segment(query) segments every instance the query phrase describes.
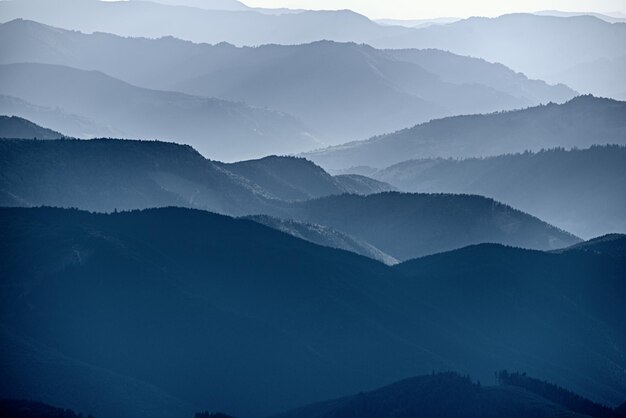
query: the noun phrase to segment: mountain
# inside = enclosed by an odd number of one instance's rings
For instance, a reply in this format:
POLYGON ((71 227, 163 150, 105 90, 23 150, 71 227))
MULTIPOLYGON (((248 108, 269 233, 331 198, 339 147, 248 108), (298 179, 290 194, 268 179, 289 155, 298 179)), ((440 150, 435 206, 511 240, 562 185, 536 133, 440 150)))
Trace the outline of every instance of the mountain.
POLYGON ((65 133, 68 137, 83 138, 91 138, 101 135, 108 137, 115 137, 118 133, 113 129, 97 123, 85 117, 74 114, 68 113, 57 107, 47 107, 34 105, 28 102, 18 98, 0 94, 0 113, 12 115, 17 115, 39 125, 44 126, 48 129, 65 133))
POLYGON ((89 35, 55 28, 30 21, 16 20, 0 25, 0 63, 38 62, 100 71, 135 85, 153 89, 180 91, 184 93, 245 102, 254 106, 267 107, 292 114, 309 126, 325 141, 336 144, 387 132, 443 116, 521 108, 551 101, 564 102, 576 94, 565 86, 550 86, 541 81, 531 80, 501 65, 439 51, 380 51, 365 45, 324 41, 309 44, 288 46, 268 45, 252 48, 240 48, 224 43, 216 45, 194 44, 169 37, 155 40, 126 38, 99 33, 89 35))
MULTIPOLYGON (((183 6, 211 10, 219 10, 242 11, 252 10, 248 6, 236 0, 157 0, 153 2, 156 3, 174 6, 183 6)), ((145 1, 143 0, 130 0, 133 1, 145 1)))
POLYGON ((365 195, 385 192, 390 191, 396 191, 396 188, 387 183, 376 180, 364 175, 352 174, 342 174, 334 176, 334 179, 340 183, 345 191, 345 193, 352 194, 365 195))
POLYGON ((626 146, 595 146, 587 149, 555 149, 533 153, 514 154, 485 158, 476 158, 456 160, 448 159, 427 159, 404 161, 368 175, 391 184, 402 190, 412 192, 472 193, 487 196, 539 217, 543 220, 580 236, 589 238, 612 232, 626 232, 626 195, 622 192, 626 179, 626 146))
POLYGON ((469 418, 497 417, 540 418, 559 417, 582 418, 591 416, 575 413, 530 392, 513 386, 483 386, 479 383, 475 383, 469 378, 453 373, 442 373, 411 378, 368 392, 315 404, 277 415, 276 418, 346 418, 350 417, 371 418, 385 417, 394 418, 413 418, 418 416, 450 418, 463 416, 469 418))
POLYGON ((605 97, 612 97, 619 100, 626 100, 626 81, 622 75, 626 72, 626 55, 613 58, 603 58, 577 65, 573 67, 558 73, 553 77, 565 83, 580 92, 589 93, 605 97))
POLYGON ((81 115, 121 132, 123 136, 150 139, 174 140, 190 143, 207 156, 229 160, 264 155, 271 152, 288 153, 313 147, 316 143, 301 124, 286 114, 250 107, 243 104, 171 92, 151 90, 136 87, 99 72, 79 70, 68 67, 43 64, 11 64, 0 66, 0 93, 18 98, 40 106, 61 108, 65 112, 81 115))
MULTIPOLYGON (((564 370, 583 372, 589 364, 599 362, 608 367, 621 354, 608 344, 601 343, 613 329, 623 336, 626 330, 618 317, 620 300, 625 294, 624 280, 620 269, 624 268, 623 257, 613 257, 614 249, 602 254, 572 250, 559 254, 562 258, 549 254, 490 245, 479 245, 409 261, 398 265, 395 269, 411 277, 415 287, 412 292, 445 307, 445 312, 458 320, 457 326, 480 323, 479 338, 488 338, 493 334, 499 348, 490 352, 495 363, 503 364, 499 350, 508 348, 548 363, 558 358, 564 370), (568 322, 581 333, 576 341, 591 350, 588 358, 579 357, 569 350, 562 351, 556 347, 569 339, 567 325, 556 323, 563 320, 568 322), (561 293, 555 305, 548 307, 544 298, 555 291, 561 293), (594 312, 590 317, 574 319, 579 314, 575 313, 582 305, 594 312), (532 338, 519 338, 530 329, 534 329, 532 338), (603 262, 607 268, 597 269, 603 262), (538 298, 524 296, 533 294, 538 298), (601 283, 596 281, 603 276, 601 283)), ((569 379, 577 379, 567 371, 568 378, 534 367, 516 365, 513 369, 522 369, 533 375, 555 383, 575 392, 583 393, 583 388, 569 379)), ((609 380, 596 381, 597 390, 587 391, 582 395, 602 404, 612 406, 621 403, 598 398, 593 392, 599 393, 609 380)), ((614 392, 616 399, 624 398, 624 390, 614 392)))
POLYGON ((429 373, 433 370, 459 370, 487 382, 500 369, 524 370, 612 407, 622 402, 626 389, 618 371, 625 367, 622 353, 626 346, 624 277, 626 266, 622 258, 588 252, 545 253, 491 245, 480 245, 407 262, 392 268, 349 252, 318 246, 248 220, 234 219, 197 210, 166 208, 111 214, 95 214, 69 209, 35 208, 1 208, 0 213, 1 327, 3 337, 0 376, 16 376, 10 382, 0 378, 0 396, 40 399, 50 403, 52 394, 62 395, 64 406, 100 417, 136 416, 189 417, 186 408, 158 409, 162 406, 187 405, 196 410, 219 410, 235 416, 261 417, 320 400, 373 389, 406 376, 429 373))
POLYGON ((570 12, 555 10, 544 10, 542 11, 535 12, 532 14, 543 16, 569 17, 588 16, 592 16, 605 21, 609 23, 626 23, 626 18, 615 13, 607 13, 607 14, 591 12, 570 12))
MULTIPOLYGON (((432 73, 437 74, 442 81, 455 84, 479 84, 500 92, 519 98, 528 103, 546 103, 550 101, 561 103, 572 98, 572 90, 565 85, 548 85, 544 81, 528 79, 524 74, 515 71, 499 63, 492 63, 479 58, 475 58, 458 55, 442 50, 432 49, 402 49, 384 51, 400 61, 411 62, 432 73)), ((471 113, 480 113, 479 110, 471 113)))
POLYGON ((411 159, 420 159, 436 157, 457 158, 482 157, 559 147, 588 147, 598 144, 613 144, 626 145, 626 102, 587 96, 580 96, 560 105, 552 103, 522 110, 481 115, 458 116, 436 120, 389 134, 302 154, 307 158, 327 169, 338 169, 360 166, 382 168, 411 159))
POLYGON ((347 234, 335 230, 326 226, 300 222, 289 219, 284 219, 261 215, 247 216, 246 218, 280 231, 312 243, 323 246, 341 249, 365 256, 379 261, 389 265, 397 264, 398 260, 391 256, 385 253, 368 243, 357 239, 347 234))
POLYGON ((304 200, 343 193, 368 194, 394 190, 393 186, 362 176, 355 176, 343 175, 333 177, 320 167, 309 161, 302 158, 269 156, 260 159, 220 165, 226 170, 244 178, 255 184, 275 198, 288 201, 297 200, 304 200))
POLYGON ((171 3, 184 3, 191 4, 189 0, 158 2, 141 1, 113 2, 90 0, 57 0, 54 5, 45 0, 10 0, 0 2, 0 15, 4 22, 18 18, 33 20, 58 27, 91 33, 96 32, 114 33, 121 36, 155 38, 171 36, 196 42, 216 43, 227 42, 238 45, 287 44, 298 44, 327 39, 332 40, 365 42, 370 39, 396 34, 406 29, 398 27, 383 27, 361 15, 348 10, 326 11, 306 11, 290 13, 273 12, 269 10, 211 10, 206 7, 179 7, 171 3))
POLYGON ((366 180, 362 177, 340 176, 333 177, 314 164, 301 158, 272 156, 261 159, 228 164, 206 159, 189 146, 153 141, 139 141, 108 139, 88 140, 34 141, 0 140, 0 167, 4 175, 0 181, 0 204, 7 206, 47 206, 76 207, 93 211, 109 211, 168 206, 181 206, 208 210, 237 216, 262 212, 282 201, 301 200, 345 193, 375 193, 393 188, 375 180, 366 180))
MULTIPOLYGON (((474 17, 443 25, 437 25, 413 29, 395 35, 382 37, 369 43, 376 47, 387 48, 433 48, 445 50, 458 54, 483 58, 491 62, 499 62, 530 77, 545 80, 552 83, 565 81, 558 78, 558 74, 583 64, 601 59, 611 59, 626 55, 626 23, 610 23, 589 15, 568 17, 542 16, 531 14, 509 14, 494 18, 474 17)), ((622 93, 614 89, 612 93, 622 93)))
POLYGON ((91 140, 32 141, 16 140, 1 140, 0 145, 2 149, 0 166, 3 172, 1 205, 6 206, 38 206, 42 205, 79 208, 95 211, 108 211, 167 206, 184 206, 237 215, 244 214, 268 204, 272 197, 254 184, 221 168, 219 164, 206 159, 189 146, 152 141, 137 141, 106 139, 91 140))
POLYGON ((597 254, 605 254, 614 257, 623 257, 626 253, 626 234, 615 234, 609 234, 582 242, 561 250, 557 250, 557 252, 576 251, 590 252, 597 254))
POLYGON ((170 206, 190 207, 236 216, 262 214, 330 227, 370 245, 397 259, 403 259, 487 241, 540 249, 556 249, 575 243, 579 239, 512 208, 478 196, 432 195, 381 193, 369 198, 348 193, 377 193, 384 185, 373 180, 364 182, 362 177, 356 177, 360 191, 353 183, 354 177, 332 176, 309 161, 292 157, 272 157, 230 164, 207 160, 190 147, 160 142, 100 139, 47 141, 0 140, 0 171, 6 174, 0 178, 0 206, 48 206, 71 207, 100 212, 170 206), (324 198, 336 194, 334 199, 324 198))
MULTIPOLYGON (((483 58, 491 62, 499 62, 530 77, 554 83, 564 82, 558 75, 564 71, 575 70, 577 66, 603 59, 612 59, 626 55, 626 23, 610 23, 592 15, 574 16, 544 16, 533 14, 512 14, 491 18, 474 17, 445 24, 426 24, 411 28, 397 25, 377 24, 363 16, 347 10, 325 11, 235 10, 231 11, 172 6, 143 1, 121 2, 109 2, 90 0, 63 0, 52 5, 44 0, 13 1, 0 2, 0 14, 5 22, 19 18, 35 20, 49 25, 86 32, 107 32, 123 36, 156 38, 170 36, 192 41, 212 43, 227 42, 237 45, 256 46, 266 44, 294 45, 324 40, 365 43, 377 48, 392 49, 415 48, 423 49, 434 48, 449 51, 456 54, 483 58)), ((603 94, 589 85, 593 89, 582 93, 603 94)), ((612 90, 611 98, 623 92, 612 90)))
POLYGON ((272 215, 330 227, 367 242, 384 252, 400 260, 404 260, 479 243, 490 242, 544 250, 561 248, 576 243, 579 239, 536 218, 490 199, 473 195, 429 194, 414 194, 387 192, 367 196, 347 195, 338 195, 300 202, 294 202, 279 208, 270 208, 272 215))
POLYGON ((14 116, 0 116, 0 138, 34 139, 58 139, 64 136, 58 132, 42 127, 22 118, 14 116))

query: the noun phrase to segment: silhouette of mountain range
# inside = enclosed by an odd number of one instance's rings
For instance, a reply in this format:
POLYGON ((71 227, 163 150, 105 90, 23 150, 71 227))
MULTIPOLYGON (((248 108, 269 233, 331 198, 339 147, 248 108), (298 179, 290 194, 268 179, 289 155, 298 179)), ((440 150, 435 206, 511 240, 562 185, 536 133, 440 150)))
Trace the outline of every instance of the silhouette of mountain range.
POLYGON ((4 21, 20 18, 38 21, 49 25, 91 33, 96 32, 114 33, 122 36, 155 38, 171 36, 196 42, 218 43, 223 41, 238 45, 287 44, 299 44, 326 39, 340 41, 355 41, 362 42, 382 36, 403 32, 406 28, 396 27, 383 27, 361 15, 349 10, 325 11, 304 11, 296 13, 267 13, 260 10, 212 10, 205 8, 175 6, 146 1, 110 2, 91 0, 58 0, 54 5, 44 0, 18 1, 0 2, 0 15, 4 21))
MULTIPOLYGON (((626 40, 626 15, 553 11, 485 17, 374 21, 351 10, 313 10, 256 7, 248 0, 0 0, 0 417, 21 418, 205 418, 447 418, 626 418, 626 100, 626 40)), ((461 10, 441 16, 469 15, 461 10)))
POLYGON ((561 250, 556 250, 556 252, 564 252, 577 251, 590 252, 598 254, 604 254, 616 257, 623 257, 626 253, 626 234, 612 233, 614 234, 609 234, 582 242, 561 250))
POLYGON ((626 145, 626 102, 587 96, 580 96, 560 105, 552 103, 522 110, 481 115, 458 116, 436 120, 392 133, 303 154, 307 158, 327 169, 342 169, 358 166, 382 168, 412 159, 437 158, 459 158, 482 157, 559 147, 588 147, 598 144, 611 144, 626 145))
POLYGON ((304 200, 331 195, 347 193, 360 194, 369 194, 395 190, 393 186, 364 176, 354 175, 348 175, 332 176, 315 164, 302 158, 272 156, 254 160, 244 161, 228 164, 220 164, 220 167, 257 185, 270 196, 274 198, 287 201, 304 200))
POLYGON ((448 418, 464 417, 471 418, 502 417, 537 418, 561 417, 578 418, 590 417, 590 415, 577 414, 529 391, 514 386, 483 386, 455 373, 443 373, 411 378, 368 392, 315 404, 277 415, 276 418, 344 418, 351 417, 372 418, 380 417, 399 418, 411 418, 419 416, 448 418))
POLYGON ((65 406, 103 418, 126 415, 143 407, 149 416, 177 418, 187 415, 185 404, 194 410, 223 410, 238 416, 265 416, 319 400, 375 388, 406 376, 423 374, 433 370, 458 370, 485 381, 501 368, 520 369, 613 407, 622 402, 625 388, 617 370, 623 369, 625 288, 626 266, 623 256, 573 250, 555 254, 490 245, 480 245, 407 262, 393 268, 346 251, 317 246, 259 224, 195 210, 168 208, 110 214, 95 214, 69 209, 33 208, 1 208, 0 213, 0 263, 3 273, 1 324, 3 343, 0 364, 2 376, 0 392, 14 398, 50 399, 63 397, 65 406), (162 409, 151 403, 158 392, 162 409), (154 367, 166 361, 168 367, 154 367))
POLYGON ((364 45, 323 41, 310 44, 289 46, 269 45, 252 48, 240 48, 224 43, 218 45, 194 44, 169 37, 155 40, 126 38, 99 33, 89 35, 55 28, 30 21, 16 20, 0 25, 1 63, 37 62, 100 71, 135 85, 158 90, 173 90, 185 93, 245 102, 253 106, 266 107, 292 114, 320 135, 322 139, 334 144, 388 132, 438 117, 466 113, 477 113, 526 107, 550 101, 564 102, 576 94, 566 86, 550 86, 541 81, 531 80, 501 65, 439 51, 380 51, 364 45))
POLYGON ((22 118, 14 116, 0 116, 0 138, 32 139, 58 139, 64 137, 61 133, 42 127, 22 118))
POLYGON ((472 193, 490 197, 537 216, 550 223, 580 236, 588 238, 612 232, 626 232, 626 196, 622 191, 626 178, 626 148, 622 146, 596 146, 583 150, 572 150, 556 149, 534 153, 515 154, 492 157, 455 160, 447 159, 425 159, 402 162, 381 170, 368 172, 369 176, 393 184, 401 190, 412 192, 472 193))
MULTIPOLYGON (((381 193, 369 197, 345 194, 355 192, 353 185, 342 177, 333 177, 314 164, 301 158, 275 157, 229 164, 207 160, 188 146, 157 142, 100 139, 87 141, 77 140, 46 141, 0 140, 0 170, 12 175, 0 178, 0 204, 4 206, 48 206, 73 207, 94 211, 109 211, 169 206, 178 206, 202 209, 235 216, 262 214, 330 227, 367 243, 400 260, 483 242, 494 242, 538 249, 557 249, 576 243, 578 238, 508 206, 479 196, 381 193)), ((385 187, 382 182, 361 182, 361 194, 376 193, 385 187)))
MULTIPOLYGON (((553 83, 567 81, 559 77, 562 72, 572 71, 580 76, 584 75, 588 82, 579 84, 575 87, 582 93, 605 94, 606 90, 597 88, 604 84, 599 73, 589 72, 581 65, 603 59, 611 59, 626 56, 626 23, 610 23, 591 15, 563 17, 519 13, 500 16, 495 18, 473 17, 444 25, 433 25, 428 27, 415 29, 371 41, 372 46, 387 48, 435 48, 449 51, 457 54, 480 57, 491 62, 498 62, 523 73, 532 78, 537 78, 553 83)), ((617 89, 611 89, 611 97, 620 97, 624 92, 617 89)))
POLYGON ((270 213, 276 216, 295 219, 304 222, 325 225, 365 241, 399 260, 404 260, 479 243, 490 242, 544 250, 561 248, 577 242, 578 238, 529 215, 490 199, 475 195, 431 194, 415 194, 388 192, 366 196, 348 195, 338 195, 284 205, 283 208, 273 209, 270 213))
MULTIPOLYGON (((127 137, 183 141, 193 145, 207 156, 229 160, 262 156, 272 152, 288 153, 314 147, 316 143, 303 125, 288 115, 263 109, 249 107, 243 104, 171 92, 151 90, 136 87, 96 71, 85 71, 62 66, 43 64, 9 64, 0 66, 0 93, 18 98, 37 105, 47 107, 58 107, 67 112, 84 116, 116 131, 127 137)), ((76 136, 73 131, 62 129, 67 135, 76 136)))
MULTIPOLYGON (((364 43, 380 48, 434 48, 501 63, 532 78, 537 78, 553 83, 565 82, 559 75, 565 72, 574 72, 577 76, 568 78, 584 77, 588 82, 579 84, 580 92, 602 95, 604 82, 599 79, 602 73, 595 73, 592 68, 585 68, 584 64, 603 59, 612 59, 625 56, 626 23, 611 23, 601 16, 562 16, 530 14, 510 14, 492 18, 474 17, 445 24, 428 24, 412 28, 395 25, 378 24, 361 15, 347 10, 328 11, 242 10, 209 10, 205 8, 179 7, 143 1, 115 2, 64 0, 53 5, 44 0, 6 1, 0 3, 0 14, 5 22, 17 18, 34 20, 50 25, 89 33, 96 32, 114 33, 123 36, 156 38, 170 36, 192 41, 213 43, 228 42, 237 45, 256 46, 266 44, 300 44, 324 40, 364 43)), ((620 98, 624 92, 614 88, 609 97, 620 98)))

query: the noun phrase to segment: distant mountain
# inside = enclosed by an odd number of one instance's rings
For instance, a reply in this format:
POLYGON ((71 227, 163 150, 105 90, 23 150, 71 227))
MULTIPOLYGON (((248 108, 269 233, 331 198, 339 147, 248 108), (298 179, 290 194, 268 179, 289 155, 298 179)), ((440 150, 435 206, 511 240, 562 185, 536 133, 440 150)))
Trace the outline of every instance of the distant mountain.
MULTIPOLYGON (((152 2, 166 5, 191 7, 212 10, 247 11, 251 9, 243 3, 236 0, 155 0, 152 2)), ((130 0, 133 1, 145 1, 143 0, 130 0)))
POLYGON ((374 180, 367 181, 362 177, 331 176, 313 163, 300 158, 274 157, 228 164, 207 160, 190 147, 160 142, 100 139, 48 141, 0 140, 0 171, 7 174, 0 178, 0 206, 42 206, 74 207, 94 211, 110 211, 169 206, 191 207, 236 216, 262 214, 326 226, 349 235, 382 251, 397 259, 405 259, 483 242, 496 242, 537 249, 557 249, 579 242, 577 238, 509 207, 479 196, 421 195, 382 193, 368 198, 347 193, 376 194, 385 185, 374 180), (324 199, 335 194, 335 199, 324 199))
POLYGON ((392 268, 349 252, 318 246, 247 220, 238 220, 202 211, 168 208, 103 215, 65 209, 1 208, 0 212, 1 324, 0 375, 18 377, 9 381, 0 378, 0 397, 47 399, 59 393, 68 407, 106 418, 124 416, 189 417, 188 409, 223 411, 234 416, 265 416, 320 400, 373 389, 406 376, 429 373, 433 370, 459 370, 486 382, 493 378, 494 369, 523 370, 612 407, 622 402, 626 389, 619 373, 626 365, 621 354, 626 348, 626 333, 622 319, 626 302, 623 283, 626 268, 622 257, 575 251, 555 254, 489 245, 480 245, 404 263, 392 268), (167 367, 153 367, 166 360, 167 367))
POLYGON ((22 118, 14 116, 0 116, 0 138, 31 139, 58 139, 63 137, 64 135, 58 132, 42 127, 22 118))
MULTIPOLYGON (((515 71, 499 63, 492 63, 478 58, 474 58, 453 54, 446 51, 434 49, 402 49, 398 50, 385 50, 389 54, 399 60, 413 63, 438 76, 442 81, 457 84, 480 84, 492 89, 518 98, 528 103, 544 104, 550 101, 561 103, 572 98, 572 90, 564 85, 549 85, 540 80, 530 80, 523 74, 515 71)), ((479 109, 471 113, 480 113, 479 109)))
MULTIPOLYGON (((449 51, 458 54, 484 58, 491 62, 499 62, 530 77, 545 80, 552 83, 566 81, 559 78, 558 74, 583 64, 601 59, 611 59, 626 55, 626 23, 610 23, 589 15, 568 17, 542 16, 531 14, 510 14, 494 18, 474 17, 444 25, 434 25, 423 28, 412 29, 396 35, 382 37, 369 43, 376 47, 389 48, 435 48, 449 51)), ((600 94, 597 90, 590 93, 600 94)))
POLYGON ((81 138, 92 138, 101 135, 107 137, 114 137, 120 134, 113 129, 97 123, 85 117, 74 114, 68 113, 55 106, 47 107, 35 105, 18 98, 0 94, 0 113, 4 114, 17 115, 30 121, 37 124, 56 131, 62 132, 70 137, 81 138))
POLYGON ((275 418, 345 418, 353 417, 368 418, 388 417, 393 418, 413 418, 419 416, 449 418, 465 417, 470 418, 499 418, 503 417, 520 418, 555 418, 559 417, 578 418, 590 418, 590 416, 575 413, 529 391, 511 386, 483 386, 467 377, 452 373, 443 373, 407 379, 373 391, 323 402, 300 408, 276 416, 275 418))
POLYGON ((303 154, 307 158, 327 169, 338 169, 360 166, 382 168, 411 159, 438 158, 458 158, 481 157, 559 147, 587 147, 598 144, 613 144, 626 145, 626 102, 585 96, 580 96, 562 105, 550 104, 516 111, 479 115, 453 117, 436 120, 389 134, 303 154))
POLYGON ((62 66, 42 64, 11 64, 0 66, 0 93, 18 98, 39 106, 60 108, 66 112, 83 116, 121 132, 124 136, 145 139, 174 140, 189 143, 209 157, 229 160, 261 156, 270 153, 290 153, 306 148, 314 147, 316 143, 303 125, 286 114, 250 107, 243 104, 171 92, 151 90, 136 87, 96 71, 85 71, 62 66))
POLYGON ((297 200, 304 200, 343 193, 368 194, 394 190, 394 187, 382 182, 362 176, 331 176, 320 167, 309 161, 302 158, 270 156, 260 159, 220 165, 226 170, 244 178, 255 184, 275 198, 288 201, 297 200))
MULTIPOLYGON (((543 16, 535 14, 511 14, 492 18, 474 17, 445 24, 425 24, 412 27, 376 23, 359 14, 346 10, 333 11, 231 10, 208 10, 204 8, 180 7, 143 1, 117 2, 70 0, 57 1, 54 5, 44 0, 17 1, 0 1, 0 14, 5 22, 18 18, 28 19, 67 29, 79 30, 87 33, 98 32, 114 33, 122 36, 155 38, 170 36, 192 41, 213 43, 228 42, 237 45, 256 46, 266 44, 295 45, 323 40, 363 43, 379 48, 401 49, 406 48, 435 48, 466 56, 480 57, 491 62, 499 62, 530 77, 554 83, 564 82, 558 75, 582 64, 626 55, 626 23, 608 23, 605 16, 543 16)), ((602 95, 601 91, 593 89, 581 92, 602 95)), ((619 91, 613 90, 610 96, 616 98, 619 91)))
POLYGON ((91 0, 57 0, 54 5, 45 0, 12 1, 0 1, 0 15, 4 22, 18 18, 28 19, 63 28, 89 32, 102 32, 113 33, 123 36, 156 38, 166 36, 171 36, 196 42, 218 43, 227 42, 238 45, 287 44, 299 44, 326 39, 340 41, 352 41, 365 42, 370 39, 402 32, 406 28, 396 27, 383 27, 361 15, 348 10, 328 11, 304 11, 297 13, 269 13, 264 10, 245 9, 231 10, 239 7, 231 3, 229 10, 209 10, 213 7, 180 7, 171 4, 184 3, 195 5, 189 0, 166 0, 167 4, 145 1, 111 2, 91 0))
POLYGON ((402 26, 409 28, 426 27, 431 25, 452 23, 456 21, 461 20, 461 18, 449 17, 439 17, 441 18, 423 19, 377 19, 376 22, 382 25, 402 26))
POLYGON ((366 196, 339 195, 301 202, 292 203, 270 213, 276 216, 295 219, 304 222, 325 225, 367 242, 399 260, 404 260, 484 242, 498 243, 542 250, 561 248, 579 241, 575 236, 551 226, 531 216, 490 199, 473 195, 429 194, 412 194, 388 192, 366 196))
POLYGON ((261 215, 247 216, 246 218, 312 243, 323 246, 346 250, 358 254, 374 259, 389 265, 397 264, 398 260, 391 256, 385 253, 368 243, 357 239, 347 234, 335 230, 326 226, 307 223, 261 215))
POLYGON ((218 45, 194 44, 169 37, 157 40, 124 38, 100 33, 90 35, 58 29, 30 21, 16 20, 0 25, 0 63, 37 62, 69 66, 89 70, 96 69, 135 85, 153 89, 181 91, 185 93, 245 102, 254 106, 267 107, 292 114, 312 128, 325 141, 336 144, 402 128, 437 117, 467 113, 479 113, 526 107, 551 101, 564 102, 576 94, 565 86, 550 86, 541 81, 530 80, 501 65, 439 51, 380 51, 364 45, 323 41, 310 44, 289 46, 269 45, 252 48, 240 48, 224 43, 218 45))
POLYGON ((580 92, 587 93, 592 93, 599 96, 608 97, 612 97, 619 100, 626 100, 626 78, 622 76, 626 71, 626 55, 613 58, 603 58, 577 65, 573 67, 558 73, 553 78, 565 83, 580 92))
MULTIPOLYGON (((574 237, 513 209, 477 196, 379 194, 365 199, 355 195, 338 196, 334 199, 287 203, 282 201, 295 201, 353 192, 356 188, 343 176, 333 177, 306 160, 289 157, 273 157, 231 164, 225 164, 206 160, 189 147, 165 143, 115 140, 63 141, 56 143, 5 140, 0 142, 2 150, 1 171, 12 174, 4 178, 0 188, 2 205, 33 206, 46 205, 107 211, 167 206, 171 205, 198 208, 234 215, 258 214, 263 213, 331 227, 360 239, 401 260, 481 242, 497 242, 538 249, 552 249, 564 247, 578 241, 574 237)), ((381 184, 371 180, 359 191, 364 194, 377 193, 381 184)))
POLYGON ((422 192, 472 193, 490 197, 536 216, 552 224, 583 237, 589 238, 612 232, 626 232, 626 194, 622 192, 626 181, 626 146, 595 146, 584 150, 572 150, 556 149, 534 153, 513 154, 494 157, 456 160, 446 159, 422 159, 403 162, 369 174, 373 177, 392 184, 404 191, 422 192))
POLYGON ((544 11, 533 12, 534 15, 544 16, 567 17, 592 16, 605 21, 609 23, 626 23, 626 17, 621 17, 617 14, 607 14, 591 12, 570 12, 555 10, 542 10, 544 11))

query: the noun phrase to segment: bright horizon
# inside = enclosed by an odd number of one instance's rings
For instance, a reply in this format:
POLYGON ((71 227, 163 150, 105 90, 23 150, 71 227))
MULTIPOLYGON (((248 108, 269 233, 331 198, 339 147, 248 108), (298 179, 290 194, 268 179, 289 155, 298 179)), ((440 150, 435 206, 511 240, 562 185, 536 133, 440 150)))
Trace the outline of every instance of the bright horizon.
POLYGON ((330 10, 349 9, 373 19, 425 19, 441 17, 455 17, 464 18, 472 16, 480 16, 493 17, 508 13, 525 12, 534 12, 548 10, 556 10, 568 12, 591 12, 607 14, 619 14, 626 18, 626 0, 512 0, 508 1, 496 0, 477 0, 470 2, 463 0, 440 0, 436 2, 432 2, 409 0, 388 0, 384 1, 376 0, 240 0, 251 7, 304 9, 317 10, 330 10))

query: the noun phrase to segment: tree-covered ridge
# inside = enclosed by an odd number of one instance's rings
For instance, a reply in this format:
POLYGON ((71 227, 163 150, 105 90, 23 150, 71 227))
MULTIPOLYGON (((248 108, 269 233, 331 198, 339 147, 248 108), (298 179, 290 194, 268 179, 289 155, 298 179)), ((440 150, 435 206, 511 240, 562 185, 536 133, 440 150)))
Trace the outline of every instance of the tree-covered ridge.
POLYGON ((491 245, 480 245, 404 263, 394 268, 348 252, 314 245, 251 221, 182 208, 166 208, 104 214, 53 208, 4 208, 0 210, 0 257, 2 309, 0 313, 0 373, 8 378, 0 391, 40 397, 70 399, 76 408, 108 418, 140 411, 159 418, 185 418, 200 410, 225 411, 236 416, 269 415, 318 400, 380 386, 408 375, 419 375, 434 370, 460 370, 486 382, 504 361, 603 403, 621 404, 624 387, 614 371, 624 363, 614 350, 626 346, 623 337, 625 263, 622 258, 591 252, 568 251, 557 254, 491 245), (98 402, 103 397, 120 402, 103 405, 98 402), (168 367, 153 367, 163 361, 168 367))
POLYGON ((553 403, 548 399, 537 396, 530 392, 509 386, 484 386, 468 377, 452 372, 446 372, 411 378, 371 391, 307 406, 276 416, 278 418, 401 418, 427 417, 450 418, 499 418, 503 417, 524 418, 555 418, 559 417, 578 418, 589 418, 589 415, 581 414, 553 403))
POLYGON ((0 116, 0 138, 40 139, 57 139, 62 138, 65 136, 58 132, 42 127, 22 118, 15 116, 0 116))
POLYGON ((401 190, 412 192, 474 193, 490 197, 532 214, 550 223, 583 237, 588 238, 615 232, 626 232, 626 194, 622 192, 626 179, 626 147, 622 145, 596 145, 583 149, 567 149, 562 148, 478 158, 446 159, 442 158, 409 160, 367 174, 373 177, 392 184, 401 190))
MULTIPOLYGON (((55 407, 39 402, 26 400, 4 399, 0 399, 0 416, 8 418, 84 418, 85 416, 81 413, 75 413, 74 410, 55 407)), ((94 417, 90 414, 85 417, 88 418, 92 418, 94 417)))
POLYGON ((515 386, 523 388, 539 395, 574 412, 585 415, 597 418, 613 418, 621 416, 616 411, 603 405, 591 401, 571 391, 567 390, 552 383, 529 377, 525 373, 511 372, 504 370, 496 373, 496 377, 498 384, 502 385, 515 386))
POLYGON ((478 115, 464 115, 438 119, 384 135, 303 154, 307 158, 327 169, 344 169, 357 166, 370 166, 380 169, 412 159, 437 158, 464 158, 493 156, 559 147, 572 148, 585 148, 595 145, 613 144, 626 145, 626 102, 590 96, 579 96, 563 104, 550 103, 519 110, 478 115))
POLYGON ((47 206, 70 207, 102 212, 172 206, 195 208, 233 216, 266 215, 326 226, 364 241, 396 259, 406 259, 483 242, 492 242, 539 249, 556 249, 578 242, 577 238, 513 208, 479 196, 465 196, 445 194, 424 194, 378 193, 372 196, 347 195, 346 192, 375 193, 386 188, 381 182, 358 179, 342 176, 332 176, 315 164, 302 158, 277 156, 228 164, 206 159, 189 146, 155 141, 141 141, 110 139, 46 141, 0 140, 0 170, 9 174, 0 178, 0 206, 47 206))

